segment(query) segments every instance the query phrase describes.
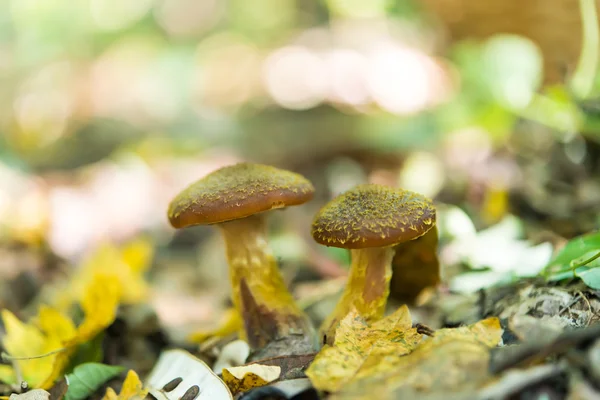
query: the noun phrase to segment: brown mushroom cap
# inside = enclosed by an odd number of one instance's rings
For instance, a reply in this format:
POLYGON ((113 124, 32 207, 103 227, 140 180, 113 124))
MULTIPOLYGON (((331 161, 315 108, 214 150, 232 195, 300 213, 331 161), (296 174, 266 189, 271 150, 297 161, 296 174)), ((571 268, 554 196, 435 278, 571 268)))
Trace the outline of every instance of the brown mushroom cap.
POLYGON ((309 180, 298 174, 266 165, 247 163, 242 163, 225 167, 215 171, 194 183, 183 191, 171 202, 168 212, 169 221, 174 228, 181 228, 194 225, 213 224, 246 217, 268 210, 301 204, 313 198, 314 188, 309 180))
POLYGON ((423 235, 435 225, 436 212, 431 200, 420 194, 401 189, 372 184, 365 184, 356 187, 338 196, 322 208, 315 217, 312 226, 312 235, 317 242, 324 245, 349 249, 355 249, 387 246, 411 240, 423 235))

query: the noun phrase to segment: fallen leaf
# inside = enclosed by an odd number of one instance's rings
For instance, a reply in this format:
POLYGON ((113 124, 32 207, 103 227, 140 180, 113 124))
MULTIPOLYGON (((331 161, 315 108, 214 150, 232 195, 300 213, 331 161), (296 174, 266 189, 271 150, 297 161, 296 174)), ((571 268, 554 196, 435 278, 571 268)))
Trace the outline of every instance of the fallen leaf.
POLYGON ((118 307, 123 294, 122 288, 112 275, 105 274, 97 274, 87 287, 81 302, 81 306, 84 313, 85 317, 82 323, 78 328, 78 332, 77 336, 80 343, 90 340, 107 327, 115 320, 118 307))
POLYGON ((195 386, 202 384, 202 389, 195 400, 232 400, 233 398, 229 390, 223 381, 202 361, 188 352, 181 350, 168 350, 161 354, 158 361, 148 376, 145 382, 150 394, 159 400, 178 400, 189 390, 195 386), (174 382, 180 382, 172 387, 167 387, 174 382), (166 387, 170 388, 167 392, 166 387))
MULTIPOLYGON (((26 381, 30 387, 38 387, 49 388, 43 384, 47 377, 53 374, 55 366, 55 360, 61 355, 66 343, 76 337, 76 329, 71 320, 56 310, 42 305, 37 317, 28 323, 23 323, 8 310, 3 310, 1 314, 7 334, 3 338, 3 345, 10 357, 16 358, 13 362, 17 365, 21 373, 22 379, 26 381)), ((12 367, 4 366, 0 370, 0 380, 7 383, 17 383, 12 367)))
POLYGON ((68 389, 64 399, 69 400, 82 400, 88 398, 106 382, 122 372, 124 368, 119 366, 112 366, 96 363, 85 363, 74 368, 73 372, 67 375, 68 389))
MULTIPOLYGON (((11 365, 0 365, 0 382, 10 383, 14 383, 16 380, 16 376, 11 365)), ((0 397, 0 400, 2 400, 2 397, 0 397)))
POLYGON ((579 278, 589 287, 593 289, 600 290, 600 267, 596 267, 576 274, 579 278))
POLYGON ((117 396, 116 392, 112 388, 108 388, 104 397, 103 396, 103 400, 125 400, 144 399, 148 393, 148 390, 143 388, 142 382, 140 380, 137 374, 133 370, 129 370, 120 392, 117 396))
POLYGON ((314 353, 291 355, 284 355, 260 359, 248 364, 259 364, 269 366, 277 366, 281 368, 281 374, 278 380, 292 380, 306 377, 305 372, 312 363, 317 353, 313 352, 314 353))
MULTIPOLYGON (((312 385, 309 379, 305 378, 297 378, 299 379, 280 380, 268 386, 281 390, 284 393, 287 399, 291 399, 301 393, 308 391, 312 389, 312 385)), ((302 394, 300 397, 298 398, 303 398, 302 394)), ((311 398, 319 398, 314 396, 311 398)))
POLYGON ((376 322, 369 326, 359 314, 354 310, 342 320, 336 334, 335 343, 331 346, 325 345, 306 372, 316 389, 332 392, 340 390, 346 383, 350 381, 370 355, 380 357, 391 354, 402 355, 410 353, 417 345, 422 337, 412 325, 411 317, 407 306, 402 306, 396 312, 376 322))
POLYGON ((71 358, 79 345, 88 342, 114 322, 121 297, 121 287, 115 277, 109 275, 97 274, 90 283, 81 302, 81 307, 84 313, 84 318, 81 324, 77 329, 76 337, 65 343, 65 351, 60 352, 55 358, 52 373, 41 385, 42 388, 51 387, 68 365, 71 358))
POLYGON ((225 337, 242 331, 243 327, 243 321, 238 311, 234 308, 229 308, 223 315, 217 327, 212 330, 204 330, 193 333, 188 336, 188 340, 193 343, 198 343, 200 344, 212 337, 225 337))
POLYGON ((138 276, 142 276, 146 272, 150 265, 154 254, 154 247, 152 242, 146 238, 138 237, 122 247, 121 252, 122 259, 125 264, 128 265, 131 272, 138 276))
POLYGON ((280 377, 281 369, 279 366, 269 366, 258 364, 251 364, 251 365, 235 367, 225 368, 222 371, 223 380, 227 385, 232 393, 236 394, 241 392, 245 392, 253 388, 264 386, 280 377))
POLYGON ((250 353, 250 348, 247 342, 240 340, 236 340, 229 343, 223 347, 213 366, 213 370, 220 371, 225 368, 240 366, 244 364, 250 353))
MULTIPOLYGON (((103 266, 109 273, 100 272, 100 263, 93 271, 82 290, 78 299, 84 314, 83 322, 76 328, 70 319, 54 308, 42 306, 37 317, 27 324, 20 321, 11 313, 5 309, 1 314, 6 331, 3 340, 4 347, 9 355, 19 367, 23 379, 32 387, 47 389, 51 387, 67 367, 72 357, 80 345, 88 342, 114 322, 120 301, 131 294, 130 288, 112 268, 123 268, 124 261, 116 267, 110 263, 103 266)), ((148 257, 141 255, 143 245, 138 244, 131 248, 126 248, 126 258, 134 267, 126 267, 139 274, 145 268, 137 264, 148 257)), ((0 381, 15 384, 17 378, 12 366, 1 365, 0 370, 0 381)), ((105 261, 111 261, 111 257, 100 258, 105 261)))
POLYGON ((437 392, 449 395, 453 392, 466 391, 481 385, 490 377, 488 369, 490 357, 489 349, 496 346, 501 341, 502 331, 498 318, 493 317, 465 327, 438 330, 434 337, 424 339, 413 352, 402 357, 390 357, 389 353, 385 355, 374 355, 342 390, 335 399, 372 399, 375 395, 379 399, 398 398, 399 393, 428 393, 437 392))
POLYGON ((50 400, 50 393, 42 389, 34 389, 25 393, 19 394, 14 394, 10 395, 9 400, 50 400))
POLYGON ((69 387, 69 383, 67 381, 66 377, 63 377, 54 384, 48 391, 52 400, 61 400, 64 398, 69 387))
POLYGON ((538 342, 548 343, 556 339, 564 330, 564 325, 559 322, 560 316, 537 318, 527 314, 515 314, 508 320, 508 327, 513 334, 522 342, 529 342, 533 341, 538 342))
POLYGON ((147 297, 149 288, 144 275, 150 264, 153 254, 153 248, 151 242, 141 238, 133 241, 120 248, 112 244, 106 243, 101 245, 86 259, 66 286, 58 289, 53 297, 54 304, 61 309, 67 309, 86 295, 87 288, 95 279, 98 274, 112 276, 119 284, 122 295, 121 302, 125 304, 139 303, 147 297))

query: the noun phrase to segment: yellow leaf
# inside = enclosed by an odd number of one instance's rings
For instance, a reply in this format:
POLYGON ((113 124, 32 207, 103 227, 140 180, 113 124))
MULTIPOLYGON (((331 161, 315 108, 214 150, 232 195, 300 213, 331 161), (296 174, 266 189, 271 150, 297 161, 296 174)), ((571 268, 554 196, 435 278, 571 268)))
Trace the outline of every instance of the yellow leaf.
POLYGON ((76 335, 76 329, 72 321, 66 316, 57 310, 41 304, 38 316, 38 324, 42 331, 46 332, 49 340, 53 340, 63 345, 76 335))
POLYGON ((142 383, 139 378, 137 374, 133 370, 129 370, 120 392, 117 396, 116 392, 112 388, 108 388, 104 397, 103 396, 103 400, 123 400, 144 399, 148 393, 148 390, 144 389, 142 383))
POLYGON ((505 188, 499 187, 488 187, 485 193, 484 200, 482 207, 482 217, 486 224, 490 225, 498 223, 506 214, 508 210, 509 204, 508 192, 505 188))
POLYGON ((443 393, 466 390, 479 386, 488 379, 489 349, 497 345, 501 339, 502 331, 498 318, 490 318, 466 327, 438 330, 433 338, 427 338, 411 353, 402 357, 394 357, 386 359, 382 357, 374 357, 363 365, 351 382, 346 385, 340 393, 340 399, 372 399, 375 393, 379 399, 392 398, 414 398, 416 393, 438 392, 443 393))
POLYGON ((113 276, 121 287, 122 297, 121 301, 126 304, 139 303, 147 297, 149 287, 144 278, 144 274, 150 265, 153 254, 153 245, 146 239, 137 239, 121 248, 109 243, 102 244, 86 259, 73 277, 67 284, 66 288, 63 288, 55 294, 53 301, 60 309, 65 309, 85 296, 86 289, 98 274, 113 276))
POLYGON ((237 367, 223 368, 222 373, 223 380, 229 388, 232 394, 236 394, 240 392, 244 392, 256 387, 264 386, 280 377, 281 371, 281 367, 277 366, 271 366, 256 364, 252 364, 250 365, 237 367))
POLYGON ((81 304, 85 317, 82 323, 78 328, 78 338, 80 343, 85 342, 95 337, 98 333, 111 324, 115 320, 117 311, 121 297, 121 287, 118 281, 113 275, 101 274, 97 274, 87 289, 83 298, 81 304))
POLYGON ((376 322, 369 326, 359 314, 354 310, 345 317, 340 323, 333 346, 325 345, 306 372, 306 374, 317 389, 332 392, 340 390, 358 371, 371 354, 381 357, 390 354, 404 355, 410 353, 417 345, 422 337, 412 325, 411 317, 407 307, 403 305, 393 314, 376 322))
POLYGON ((123 260, 134 274, 140 275, 146 272, 150 264, 154 254, 154 248, 151 242, 144 238, 138 238, 125 245, 121 251, 121 256, 123 260))
MULTIPOLYGON (((10 357, 19 358, 14 361, 21 371, 22 377, 32 387, 39 387, 47 377, 54 373, 54 363, 64 350, 66 343, 76 336, 76 330, 71 320, 56 310, 42 306, 36 319, 26 324, 17 319, 9 310, 2 310, 2 318, 7 333, 3 338, 3 344, 10 357)), ((0 379, 8 383, 13 383, 16 378, 15 374, 4 366, 0 371, 0 379)))
POLYGON ((14 372, 11 366, 5 365, 0 365, 0 382, 13 383, 17 382, 16 381, 16 377, 14 372))
POLYGON ((241 331, 243 327, 243 323, 240 313, 234 308, 229 308, 224 314, 217 328, 213 330, 205 330, 193 333, 188 336, 188 340, 194 343, 201 343, 212 337, 225 337, 241 331))
POLYGON ((103 400, 116 400, 118 399, 118 395, 117 394, 111 387, 107 388, 105 395, 103 398, 103 400))
POLYGON ((76 334, 73 339, 65 343, 66 350, 58 354, 55 359, 53 372, 42 384, 42 388, 50 387, 60 375, 69 362, 78 345, 85 343, 92 339, 114 322, 119 304, 121 293, 121 287, 117 279, 114 275, 109 275, 97 274, 86 289, 85 295, 81 302, 81 307, 84 313, 84 320, 78 328, 76 334))
MULTIPOLYGON (((4 347, 19 368, 23 379, 28 382, 30 387, 49 388, 62 373, 79 345, 92 339, 114 322, 121 295, 121 286, 117 278, 113 275, 107 275, 97 274, 86 288, 84 297, 81 302, 81 307, 85 315, 82 324, 76 328, 70 319, 57 310, 46 306, 41 306, 37 317, 28 323, 23 323, 7 310, 3 310, 1 315, 6 331, 3 340, 4 347)), ((8 383, 16 383, 16 375, 10 366, 0 366, 0 381, 8 383)))

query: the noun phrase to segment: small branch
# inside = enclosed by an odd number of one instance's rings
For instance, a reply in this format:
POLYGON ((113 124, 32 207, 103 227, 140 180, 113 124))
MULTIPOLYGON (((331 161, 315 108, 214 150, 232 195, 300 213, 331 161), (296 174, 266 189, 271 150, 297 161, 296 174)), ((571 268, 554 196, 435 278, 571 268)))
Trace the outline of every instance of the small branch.
POLYGON ((12 356, 7 353, 4 352, 0 353, 2 360, 11 362, 14 361, 24 361, 43 358, 57 354, 67 350, 68 348, 69 347, 65 347, 56 350, 50 351, 50 352, 39 355, 26 357, 16 357, 12 356))
POLYGON ((575 274, 576 269, 577 269, 588 264, 593 261, 599 258, 600 258, 600 252, 599 252, 587 259, 580 262, 576 263, 571 262, 570 268, 574 273, 575 274))

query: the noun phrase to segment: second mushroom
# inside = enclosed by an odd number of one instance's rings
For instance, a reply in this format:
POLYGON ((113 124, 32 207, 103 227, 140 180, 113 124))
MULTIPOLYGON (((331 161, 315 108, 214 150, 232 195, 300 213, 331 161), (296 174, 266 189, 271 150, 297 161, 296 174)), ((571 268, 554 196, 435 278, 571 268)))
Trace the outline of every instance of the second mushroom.
POLYGON ((324 245, 349 249, 351 253, 351 267, 349 276, 344 292, 334 311, 323 323, 321 330, 325 342, 330 343, 334 340, 338 322, 354 308, 368 321, 375 321, 383 316, 389 292, 389 282, 392 274, 391 263, 394 253, 393 246, 422 236, 435 226, 436 212, 431 200, 420 194, 401 189, 372 184, 365 184, 356 187, 338 196, 323 207, 315 217, 312 226, 312 235, 317 242, 324 245))

